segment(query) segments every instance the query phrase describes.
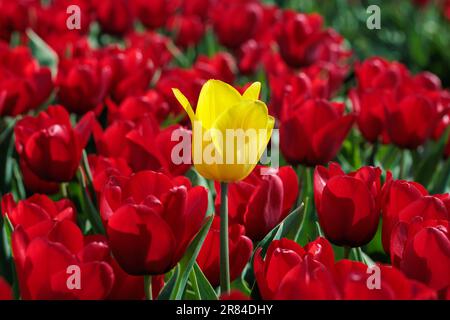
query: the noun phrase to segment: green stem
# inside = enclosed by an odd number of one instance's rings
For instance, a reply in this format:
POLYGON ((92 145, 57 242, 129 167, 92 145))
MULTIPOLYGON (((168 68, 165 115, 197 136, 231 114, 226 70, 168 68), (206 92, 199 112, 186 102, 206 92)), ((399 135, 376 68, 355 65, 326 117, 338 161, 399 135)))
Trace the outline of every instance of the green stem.
POLYGON ((368 164, 372 166, 375 166, 375 158, 378 151, 379 145, 378 141, 377 141, 372 144, 372 149, 368 160, 368 164))
POLYGON ((230 290, 229 260, 228 220, 228 186, 226 182, 221 182, 221 194, 220 217, 220 283, 221 293, 228 293, 230 290))
POLYGON ((344 246, 344 259, 349 259, 351 248, 352 247, 346 246, 344 246))
POLYGON ((153 300, 152 293, 152 276, 150 275, 145 275, 144 278, 144 287, 147 301, 148 300, 153 300))
POLYGON ((63 198, 67 198, 69 197, 68 194, 68 183, 66 182, 64 182, 60 184, 60 191, 63 198))
POLYGON ((400 162, 399 175, 399 179, 404 179, 405 169, 405 150, 400 150, 400 162))

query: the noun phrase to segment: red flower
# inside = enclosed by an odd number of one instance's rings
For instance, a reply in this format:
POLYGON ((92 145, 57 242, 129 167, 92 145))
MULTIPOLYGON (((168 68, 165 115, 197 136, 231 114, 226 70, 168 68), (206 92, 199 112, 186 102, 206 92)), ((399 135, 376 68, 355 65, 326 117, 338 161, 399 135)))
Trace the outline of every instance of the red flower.
POLYGON ((130 2, 126 0, 95 0, 93 5, 94 5, 96 16, 99 23, 103 32, 115 35, 120 35, 125 33, 132 29, 134 17, 131 8, 130 2))
POLYGON ((4 278, 0 277, 0 300, 12 300, 13 298, 13 294, 11 286, 9 284, 4 278))
POLYGON ((203 23, 199 17, 194 15, 177 15, 170 17, 167 23, 167 28, 172 31, 174 35, 175 43, 181 47, 185 48, 191 46, 196 45, 200 41, 203 36, 205 28, 203 23))
POLYGON ((70 181, 74 176, 78 168, 82 152, 88 141, 94 119, 94 113, 87 113, 79 122, 74 129, 71 125, 69 115, 63 107, 59 106, 50 106, 47 110, 39 113, 37 117, 25 117, 17 123, 15 127, 16 149, 23 163, 34 175, 43 180, 53 182, 61 182, 70 181))
POLYGON ((343 38, 332 29, 322 30, 323 20, 319 14, 314 13, 309 15, 289 10, 285 10, 281 20, 276 31, 276 37, 281 55, 288 65, 295 68, 309 66, 318 62, 342 63, 351 53, 345 50, 343 46, 343 38))
POLYGON ((220 43, 230 48, 237 48, 246 41, 250 39, 258 32, 259 26, 262 21, 263 15, 262 5, 257 1, 237 0, 223 2, 223 1, 218 2, 213 8, 211 13, 215 33, 216 33, 220 43))
POLYGON ((93 177, 93 185, 96 192, 99 193, 101 192, 105 184, 109 181, 110 177, 114 176, 119 177, 123 176, 127 177, 131 175, 132 171, 127 164, 124 159, 120 158, 108 158, 101 156, 93 155, 89 155, 88 158, 89 163, 91 172, 93 177))
POLYGON ((24 32, 29 25, 30 19, 30 9, 34 7, 40 3, 36 0, 22 1, 16 1, 0 0, 0 39, 2 39, 6 42, 9 42, 12 34, 16 31, 20 32, 24 32))
POLYGON ((436 299, 436 292, 422 284, 416 281, 409 279, 398 270, 391 266, 377 265, 371 269, 366 265, 360 262, 345 260, 341 260, 335 264, 334 270, 336 282, 342 295, 341 298, 345 300, 413 300, 436 299), (379 288, 369 288, 368 284, 374 285, 373 280, 368 278, 378 276, 374 271, 376 267, 379 268, 379 288))
MULTIPOLYGON (((261 240, 264 236, 286 217, 296 202, 299 191, 299 187, 295 172, 292 168, 287 166, 279 168, 277 172, 269 172, 270 169, 259 166, 245 179, 239 182, 230 184, 228 197, 229 215, 231 223, 242 224, 245 228, 246 235, 255 241, 261 240), (260 170, 268 170, 267 174, 262 174, 260 170)), ((220 203, 220 185, 216 184, 217 195, 215 200, 216 212, 219 213, 220 203)))
POLYGON ((438 123, 443 116, 449 100, 449 93, 442 89, 439 78, 428 72, 424 72, 412 77, 404 65, 397 62, 389 62, 377 56, 366 60, 362 63, 356 65, 355 70, 358 80, 358 88, 350 91, 349 95, 356 113, 358 126, 364 137, 371 142, 375 142, 381 137, 383 143, 394 143, 400 147, 413 149, 422 144, 432 135, 438 123))
POLYGON ((83 236, 80 229, 70 220, 64 220, 45 225, 38 229, 30 229, 24 230, 21 225, 17 226, 12 235, 12 248, 18 276, 21 296, 24 300, 35 299, 103 299, 109 294, 114 282, 114 274, 110 265, 104 261, 106 255, 110 251, 103 244, 97 243, 85 245, 83 236), (76 285, 76 281, 70 281, 69 277, 77 274, 77 269, 80 280, 78 289, 71 287, 69 283, 76 285))
POLYGON ((352 126, 354 119, 354 115, 343 115, 344 111, 344 104, 335 102, 330 102, 320 99, 308 99, 300 103, 295 104, 289 108, 284 108, 284 115, 281 116, 280 129, 280 146, 284 156, 292 164, 302 164, 312 166, 318 164, 325 164, 334 158, 338 152, 345 138, 352 126))
POLYGON ((342 246, 358 247, 368 243, 374 236, 379 222, 380 212, 379 200, 380 192, 380 181, 381 169, 372 167, 363 167, 355 172, 349 174, 345 174, 337 163, 331 163, 329 169, 322 166, 316 167, 314 174, 314 196, 320 224, 326 236, 332 243, 342 246))
POLYGON ((429 196, 427 191, 423 186, 418 183, 401 180, 393 180, 391 172, 388 172, 386 182, 383 188, 382 193, 381 204, 383 221, 382 236, 384 250, 389 254, 392 235, 392 231, 399 222, 410 223, 416 217, 421 217, 424 219, 449 219, 448 208, 448 201, 441 195, 429 196))
POLYGON ((379 89, 359 90, 351 89, 349 93, 349 97, 352 103, 354 111, 357 116, 356 120, 359 130, 366 140, 372 143, 376 143, 381 136, 383 143, 388 143, 389 139, 387 135, 385 124, 385 106, 383 100, 384 91, 379 89))
POLYGON ((169 106, 160 93, 154 90, 150 90, 143 96, 131 96, 124 99, 119 106, 109 99, 106 102, 108 109, 108 123, 112 123, 116 120, 128 120, 133 122, 137 122, 141 119, 148 115, 154 116, 159 123, 163 122, 167 117, 169 110, 169 106))
POLYGON ((195 187, 191 188, 186 178, 170 180, 166 175, 149 171, 142 171, 128 178, 119 179, 113 179, 105 186, 101 198, 101 215, 107 227, 107 232, 112 253, 121 267, 128 273, 133 275, 160 274, 165 273, 175 266, 181 258, 190 242, 201 227, 207 208, 207 191, 202 187, 195 187))
MULTIPOLYGON (((102 245, 105 250, 103 255, 98 257, 103 259, 112 267, 114 274, 114 284, 107 298, 109 300, 141 300, 145 299, 144 278, 143 276, 135 276, 127 274, 119 265, 110 253, 106 236, 100 235, 93 235, 85 237, 85 244, 95 248, 102 245)), ((155 299, 164 285, 164 276, 154 276, 152 279, 152 295, 155 299)), ((95 250, 83 250, 90 255, 96 252, 95 250)))
POLYGON ((440 291, 443 296, 450 287, 450 255, 450 243, 449 220, 433 220, 417 216, 408 222, 399 222, 392 232, 391 239, 391 261, 408 277, 422 282, 430 287, 440 291))
MULTIPOLYGON (((177 163, 172 160, 172 154, 173 148, 182 140, 172 140, 172 135, 176 130, 186 138, 191 135, 190 131, 178 125, 173 125, 164 129, 160 130, 157 122, 149 114, 141 119, 139 123, 135 124, 129 121, 116 121, 103 132, 99 126, 94 132, 94 136, 99 154, 108 157, 121 157, 125 159, 127 163, 135 172, 143 170, 149 170, 160 171, 170 175, 182 175, 192 166, 188 163, 177 163)), ((186 155, 189 159, 191 155, 186 155)))
POLYGON ((74 222, 76 221, 76 211, 73 203, 67 199, 63 199, 55 202, 45 195, 35 194, 26 200, 22 200, 17 203, 14 200, 12 194, 7 194, 3 196, 1 204, 2 215, 7 215, 14 228, 19 225, 27 231, 32 230, 38 230, 45 226, 50 224, 54 221, 70 220, 74 222))
POLYGON ((107 94, 111 78, 111 70, 107 67, 103 67, 97 59, 85 58, 81 59, 64 60, 60 63, 57 80, 59 88, 57 95, 58 101, 66 107, 72 112, 79 114, 83 114, 94 109, 97 113, 101 112, 102 104, 103 100, 107 94))
POLYGON ((409 77, 409 73, 406 67, 402 64, 398 62, 391 62, 379 57, 373 57, 355 65, 355 71, 357 78, 359 87, 364 90, 369 89, 395 89, 401 87, 409 77))
POLYGON ((311 300, 314 299, 334 299, 338 298, 338 292, 333 280, 331 271, 328 269, 333 267, 327 264, 334 261, 333 252, 330 244, 324 238, 317 238, 306 250, 293 241, 286 239, 272 241, 263 260, 261 253, 261 248, 256 251, 254 261, 254 270, 258 288, 262 298, 272 300, 277 299, 286 299, 290 300, 301 299, 311 300))
POLYGON ((386 126, 390 141, 402 148, 414 149, 425 143, 427 139, 431 136, 433 130, 437 125, 442 115, 437 111, 436 107, 430 100, 423 96, 414 94, 408 95, 397 101, 390 99, 386 103, 386 126))
MULTIPOLYGON (((200 267, 209 281, 214 286, 218 286, 220 282, 220 218, 216 215, 212 225, 207 235, 197 258, 197 262, 200 267)), ((251 240, 244 235, 244 229, 241 225, 235 224, 229 225, 229 247, 230 269, 230 281, 232 281, 239 277, 251 256, 253 247, 251 240)))
POLYGON ((143 33, 139 33, 133 32, 127 35, 126 42, 127 40, 127 47, 137 48, 141 49, 144 56, 144 60, 151 60, 156 68, 162 68, 170 62, 172 58, 172 53, 168 50, 170 39, 162 35, 151 31, 147 31, 143 33))
POLYGON ((232 55, 225 52, 220 52, 211 57, 200 55, 197 59, 194 65, 194 69, 205 79, 217 79, 228 83, 232 83, 235 81, 236 67, 236 63, 232 55))
POLYGON ((0 43, 0 116, 14 116, 21 114, 38 107, 48 98, 53 88, 52 79, 50 69, 39 66, 37 62, 33 58, 28 48, 21 46, 11 49, 4 43, 0 43))
POLYGON ((284 108, 291 108, 292 105, 297 105, 310 98, 320 98, 327 99, 330 95, 330 91, 326 83, 310 77, 303 72, 298 73, 284 72, 286 73, 269 74, 269 82, 271 93, 270 108, 273 115, 280 119, 285 111, 284 108))
POLYGON ((262 299, 283 299, 294 300, 298 299, 305 300, 320 299, 367 300, 436 299, 436 292, 419 282, 409 279, 398 270, 390 266, 378 265, 370 267, 360 262, 345 260, 334 263, 333 250, 329 242, 323 238, 319 238, 307 245, 304 249, 294 242, 286 239, 272 242, 267 251, 266 258, 262 260, 260 249, 256 253, 254 264, 255 276, 262 299), (378 280, 379 287, 370 288, 369 284, 376 285, 378 280))
POLYGON ((144 0, 132 0, 133 5, 137 16, 144 26, 150 29, 155 29, 164 26, 167 20, 174 12, 177 8, 178 2, 177 0, 154 0, 150 1, 144 0))
POLYGON ((154 69, 155 65, 151 59, 149 59, 139 47, 132 47, 125 49, 121 49, 117 47, 107 47, 98 53, 99 57, 102 61, 101 63, 102 68, 111 69, 111 84, 110 82, 109 92, 114 101, 119 102, 123 101, 127 96, 137 96, 144 95, 148 89, 149 85, 154 73, 154 69))

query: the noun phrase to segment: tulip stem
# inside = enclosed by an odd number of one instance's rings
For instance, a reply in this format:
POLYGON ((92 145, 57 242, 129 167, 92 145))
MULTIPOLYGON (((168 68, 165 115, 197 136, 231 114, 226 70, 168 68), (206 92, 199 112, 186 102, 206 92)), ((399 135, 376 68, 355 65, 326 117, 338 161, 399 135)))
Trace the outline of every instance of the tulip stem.
POLYGON ((400 150, 400 158, 399 179, 404 179, 405 169, 405 152, 407 151, 403 150, 400 150))
POLYGON ((344 246, 344 259, 349 259, 351 248, 352 247, 346 246, 344 246))
POLYGON ((148 300, 153 300, 152 295, 152 276, 150 275, 145 275, 144 278, 144 287, 147 301, 148 300))
POLYGON ((224 182, 221 182, 221 194, 220 217, 220 285, 221 293, 228 293, 230 290, 229 260, 228 220, 228 184, 224 182))

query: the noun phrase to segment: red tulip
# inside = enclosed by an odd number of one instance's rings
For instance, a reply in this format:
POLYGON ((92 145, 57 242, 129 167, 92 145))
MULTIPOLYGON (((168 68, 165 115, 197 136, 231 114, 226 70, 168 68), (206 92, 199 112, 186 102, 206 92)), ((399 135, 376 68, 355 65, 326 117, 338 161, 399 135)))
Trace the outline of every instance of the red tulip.
POLYGON ((284 108, 289 108, 293 105, 297 105, 310 98, 320 98, 327 99, 330 95, 326 84, 321 81, 317 81, 303 72, 297 73, 285 72, 287 73, 275 74, 269 75, 269 81, 271 92, 270 108, 272 113, 278 118, 280 119, 285 111, 284 108))
POLYGON ((410 223, 415 217, 421 217, 424 219, 448 219, 449 215, 447 207, 448 203, 444 196, 446 195, 441 195, 429 196, 425 188, 421 185, 415 182, 411 182, 402 180, 393 180, 391 172, 388 172, 387 179, 382 191, 381 205, 383 221, 382 232, 382 238, 384 250, 388 253, 390 252, 390 246, 392 235, 392 231, 396 226, 400 222, 410 223))
POLYGON ((381 169, 372 167, 363 167, 356 171, 349 174, 345 174, 337 163, 331 163, 329 169, 322 166, 316 167, 314 174, 314 195, 319 221, 325 235, 332 243, 342 246, 357 247, 367 244, 374 236, 378 226, 380 214, 380 207, 379 203, 380 191, 380 181, 381 169))
MULTIPOLYGON (((259 166, 245 179, 237 183, 230 184, 228 196, 229 215, 230 221, 244 226, 246 235, 255 241, 261 240, 264 236, 286 217, 296 202, 299 191, 299 187, 295 172, 291 167, 282 167, 277 170, 279 171, 264 175, 260 174, 262 169, 270 169, 259 166)), ((215 199, 216 212, 219 212, 220 204, 220 186, 216 184, 217 195, 215 199)))
POLYGON ((34 193, 53 194, 60 192, 60 184, 56 182, 47 181, 40 178, 35 174, 33 172, 27 165, 24 159, 20 159, 19 164, 22 175, 24 185, 25 185, 27 190, 34 193))
POLYGON ((0 10, 1 14, 0 25, 0 39, 4 40, 4 41, 9 43, 12 34, 17 31, 23 33, 29 25, 30 21, 30 8, 33 8, 37 5, 39 5, 39 1, 33 0, 24 2, 22 1, 7 1, 2 0, 0 3, 0 10))
POLYGON ((417 216, 407 222, 399 222, 392 231, 391 240, 391 259, 394 265, 398 267, 408 277, 422 282, 430 287, 440 291, 443 293, 450 288, 450 275, 448 271, 450 268, 450 243, 449 220, 434 220, 417 216))
POLYGON ((317 238, 316 244, 312 243, 307 251, 293 241, 286 239, 272 241, 263 260, 260 249, 255 253, 254 264, 255 275, 259 291, 263 299, 289 299, 287 300, 304 299, 308 300, 317 299, 334 299, 338 298, 338 292, 333 280, 331 272, 326 264, 334 260, 332 247, 324 238, 317 238))
POLYGON ((29 168, 33 175, 42 180, 53 182, 61 182, 70 181, 74 176, 78 168, 82 154, 82 152, 88 141, 94 120, 94 113, 87 113, 79 122, 74 129, 71 125, 69 115, 63 107, 59 106, 50 106, 47 110, 39 113, 37 117, 26 116, 17 123, 15 127, 16 150, 23 161, 23 165, 29 168))
POLYGON ((373 300, 436 299, 436 292, 419 282, 409 279, 398 270, 390 266, 379 265, 370 267, 360 262, 345 260, 334 263, 333 250, 329 242, 323 238, 318 238, 303 249, 295 242, 285 239, 278 241, 273 241, 268 248, 265 259, 260 258, 261 249, 256 252, 254 264, 255 276, 262 298, 267 299, 309 300, 314 299, 373 300), (368 277, 378 277, 380 287, 370 288, 369 283, 373 285, 375 281, 368 277), (375 268, 378 268, 378 275, 375 268))
POLYGON ((144 0, 132 0, 134 7, 137 16, 144 26, 150 29, 155 29, 164 26, 167 20, 174 12, 177 8, 178 0, 154 0, 150 1, 144 0))
POLYGON ((169 106, 160 93, 155 90, 150 90, 143 96, 131 96, 124 99, 119 106, 112 101, 107 99, 106 103, 108 108, 108 122, 111 123, 117 120, 127 120, 137 122, 142 118, 151 113, 161 123, 167 118, 169 111, 169 106))
POLYGON ((20 226, 27 231, 31 229, 37 230, 54 221, 70 220, 74 222, 76 221, 76 212, 74 204, 69 199, 63 199, 55 202, 45 195, 35 194, 26 200, 22 200, 17 203, 14 200, 12 194, 9 193, 3 196, 1 204, 2 215, 7 215, 13 227, 20 226))
POLYGON ((376 143, 381 136, 383 143, 388 143, 390 139, 388 138, 385 124, 386 120, 385 109, 385 105, 383 101, 384 90, 377 89, 361 90, 360 89, 356 90, 352 89, 349 93, 349 97, 352 103, 354 111, 357 116, 356 120, 358 128, 366 140, 372 143, 376 143))
MULTIPOLYGON (((197 258, 197 262, 205 275, 213 286, 218 286, 220 282, 220 218, 215 215, 213 223, 208 233, 197 258)), ((251 256, 253 247, 251 240, 244 235, 244 229, 241 225, 231 224, 229 227, 229 245, 230 267, 230 281, 232 281, 239 277, 251 256)))
POLYGON ((125 159, 127 163, 135 172, 143 170, 149 170, 160 171, 170 175, 182 175, 192 166, 188 163, 175 163, 172 159, 172 155, 173 147, 181 141, 172 140, 172 135, 174 131, 178 130, 188 136, 192 133, 178 125, 173 125, 164 129, 160 130, 158 124, 153 117, 147 115, 137 124, 127 121, 116 121, 103 132, 98 126, 94 132, 94 136, 99 154, 108 157, 121 157, 125 159))
POLYGON ((11 286, 9 284, 4 278, 0 277, 0 300, 12 300, 13 298, 13 294, 11 286))
POLYGON ((236 68, 236 64, 235 60, 232 55, 225 52, 220 52, 211 57, 200 55, 197 59, 194 65, 194 69, 199 73, 199 75, 205 79, 217 79, 229 83, 233 83, 235 80, 236 68))
POLYGON ((343 48, 343 38, 332 29, 322 30, 323 20, 319 14, 314 13, 309 15, 289 10, 284 10, 282 20, 277 27, 276 36, 281 55, 288 65, 295 68, 309 66, 318 62, 327 62, 337 64, 343 62, 351 53, 343 48))
POLYGON ((379 57, 373 57, 355 65, 355 71, 357 78, 359 87, 364 90, 369 89, 396 89, 402 86, 406 82, 409 77, 409 73, 407 69, 403 64, 396 62, 391 62, 379 57))
POLYGON ((99 193, 101 192, 104 186, 109 180, 113 176, 123 176, 127 177, 131 175, 132 171, 129 167, 124 159, 120 158, 108 158, 101 156, 93 155, 89 155, 88 160, 93 178, 93 185, 96 192, 99 193))
POLYGON ((104 189, 101 198, 101 214, 106 226, 110 246, 113 254, 120 266, 128 273, 134 275, 159 274, 165 273, 175 266, 183 255, 187 247, 201 227, 207 208, 207 191, 202 187, 195 187, 191 188, 186 178, 171 180, 163 174, 150 171, 142 171, 128 178, 118 179, 111 179, 104 189))
POLYGON ((373 270, 376 268, 371 269, 366 265, 360 262, 345 260, 341 260, 335 264, 335 276, 336 282, 339 287, 342 294, 341 298, 345 300, 413 300, 436 299, 436 292, 424 285, 416 281, 409 279, 398 270, 390 266, 378 265, 379 271, 379 288, 369 288, 368 283, 373 285, 372 280, 368 278, 377 276, 373 270))
POLYGON ((139 96, 144 95, 148 89, 154 73, 154 69, 155 65, 151 59, 149 59, 139 47, 132 47, 124 49, 121 49, 117 47, 106 47, 98 53, 102 68, 109 69, 111 70, 111 79, 109 88, 109 93, 115 102, 121 102, 126 98, 130 96, 139 96))
POLYGON ((184 111, 173 95, 172 88, 178 88, 188 99, 191 105, 196 105, 199 94, 202 86, 206 80, 200 76, 200 72, 193 68, 189 69, 174 68, 163 71, 156 85, 156 90, 163 96, 164 100, 168 102, 170 107, 170 113, 177 115, 181 114, 185 115, 184 111))
POLYGON ((389 62, 377 56, 366 60, 362 63, 356 65, 355 70, 358 80, 358 88, 350 91, 350 95, 357 118, 358 127, 366 139, 374 143, 381 137, 383 143, 394 143, 400 147, 413 149, 425 142, 430 136, 445 112, 445 106, 450 100, 449 93, 442 89, 439 78, 430 73, 425 72, 412 76, 403 64, 396 62, 389 62))
POLYGON ((402 148, 414 149, 425 143, 430 136, 437 125, 442 115, 437 111, 436 107, 430 100, 423 96, 415 95, 407 95, 397 102, 390 98, 386 104, 385 112, 386 114, 386 122, 387 132, 391 142, 402 148))
POLYGON ((133 26, 133 21, 134 19, 131 6, 129 1, 125 0, 97 0, 93 3, 95 10, 95 14, 103 32, 115 35, 121 35, 129 31, 133 26))
POLYGON ((69 111, 79 114, 83 114, 94 109, 97 113, 101 113, 102 103, 107 93, 111 79, 111 70, 101 65, 97 59, 85 58, 87 59, 80 59, 64 60, 60 62, 57 79, 58 89, 57 98, 60 103, 67 107, 69 111))
MULTIPOLYGON (((85 245, 93 249, 84 249, 85 254, 90 256, 97 255, 99 259, 103 259, 112 267, 114 274, 114 284, 107 298, 109 300, 141 300, 145 299, 144 276, 135 276, 127 274, 119 265, 115 259, 111 256, 106 236, 100 235, 93 235, 85 237, 85 245), (98 255, 99 250, 94 250, 100 246, 101 246, 105 249, 102 255, 98 255)), ((164 285, 164 276, 154 276, 152 279, 152 297, 156 298, 164 285)))
POLYGON ((212 2, 216 1, 214 0, 183 0, 182 3, 182 10, 184 14, 190 15, 194 15, 198 16, 204 20, 207 18, 209 8, 212 2))
POLYGON ((302 164, 312 166, 318 164, 325 164, 334 158, 338 152, 354 121, 354 115, 343 115, 344 109, 344 104, 318 99, 308 99, 300 103, 293 105, 290 109, 285 108, 284 113, 281 117, 280 128, 280 144, 281 150, 287 161, 293 164, 302 164))
POLYGON ((85 246, 83 236, 80 229, 70 220, 64 220, 55 222, 44 227, 24 230, 21 225, 17 226, 12 235, 12 248, 18 277, 21 296, 24 300, 35 299, 103 299, 109 294, 114 282, 114 274, 110 265, 103 261, 109 251, 101 244, 89 245, 85 246), (70 268, 79 269, 80 283, 80 288, 73 288, 68 285, 71 275, 77 276, 70 268))
POLYGON ((205 27, 203 23, 199 17, 194 15, 189 16, 187 15, 177 15, 170 17, 167 23, 167 28, 172 31, 174 35, 175 43, 179 46, 184 48, 198 44, 201 39, 204 35, 205 27))
POLYGON ((257 1, 232 0, 226 2, 220 1, 212 8, 212 19, 215 33, 216 33, 220 43, 230 48, 237 48, 246 41, 250 39, 257 33, 263 17, 262 5, 257 1))
POLYGON ((15 116, 36 108, 46 101, 51 93, 53 86, 50 69, 39 66, 37 62, 33 58, 28 48, 20 46, 10 49, 5 43, 0 43, 0 116, 15 116))
POLYGON ((126 38, 127 46, 134 48, 138 48, 141 50, 145 60, 151 60, 156 68, 163 68, 170 62, 172 58, 172 54, 169 49, 169 44, 171 40, 167 37, 158 33, 150 31, 136 33, 136 32, 129 33, 126 38))

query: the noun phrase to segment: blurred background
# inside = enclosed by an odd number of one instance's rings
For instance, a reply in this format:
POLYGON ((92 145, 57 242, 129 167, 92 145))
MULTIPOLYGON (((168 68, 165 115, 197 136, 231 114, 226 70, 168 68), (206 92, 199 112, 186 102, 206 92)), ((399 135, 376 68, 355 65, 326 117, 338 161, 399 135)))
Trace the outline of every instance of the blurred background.
POLYGON ((446 0, 435 1, 431 0, 372 0, 368 1, 358 0, 265 0, 266 3, 305 12, 317 12, 325 17, 324 21, 326 25, 335 29, 346 39, 351 42, 351 47, 358 59, 362 60, 372 56, 379 55, 391 60, 397 60, 406 64, 413 73, 423 70, 427 70, 439 76, 444 87, 449 87, 450 80, 450 1, 446 0), (369 30, 366 26, 367 18, 371 15, 365 11, 371 5, 378 5, 381 10, 381 30, 369 30))

